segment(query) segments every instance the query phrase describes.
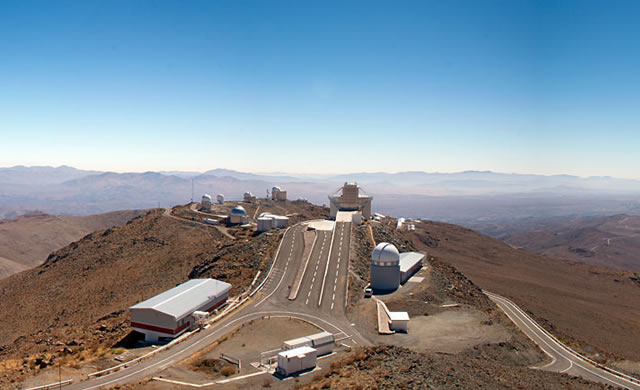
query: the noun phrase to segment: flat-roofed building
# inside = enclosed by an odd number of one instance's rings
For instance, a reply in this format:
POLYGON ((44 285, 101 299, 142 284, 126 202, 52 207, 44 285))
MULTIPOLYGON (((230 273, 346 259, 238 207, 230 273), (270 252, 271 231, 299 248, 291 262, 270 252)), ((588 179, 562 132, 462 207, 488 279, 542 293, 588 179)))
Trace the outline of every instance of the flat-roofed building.
POLYGON ((286 376, 316 367, 317 357, 317 350, 308 346, 303 346, 297 348, 283 351, 277 354, 277 368, 276 372, 282 376, 286 376))
POLYGON ((197 325, 193 316, 193 312, 210 312, 224 304, 228 298, 228 294, 232 286, 231 284, 213 279, 192 279, 173 288, 135 305, 129 308, 131 316, 131 325, 134 330, 144 334, 147 341, 156 341, 161 337, 174 338, 188 330, 193 325, 197 325))
POLYGON ((405 252, 399 254, 400 270, 401 284, 406 283, 411 276, 412 276, 422 268, 422 262, 426 255, 421 253, 415 252, 405 252))

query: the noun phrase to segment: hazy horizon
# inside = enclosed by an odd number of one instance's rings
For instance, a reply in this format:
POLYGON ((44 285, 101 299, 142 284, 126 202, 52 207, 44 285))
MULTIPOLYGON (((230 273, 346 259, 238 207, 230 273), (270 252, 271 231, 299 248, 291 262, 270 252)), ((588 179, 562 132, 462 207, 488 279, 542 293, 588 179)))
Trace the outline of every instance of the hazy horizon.
POLYGON ((482 170, 472 169, 460 171, 452 171, 448 172, 444 171, 403 170, 397 171, 354 171, 328 172, 324 173, 316 172, 294 171, 247 171, 225 167, 215 167, 205 168, 201 170, 181 170, 171 169, 141 170, 119 170, 97 169, 88 169, 70 165, 71 164, 51 165, 34 165, 16 164, 9 166, 0 166, 0 169, 9 169, 22 167, 27 168, 70 168, 82 171, 93 171, 103 173, 115 173, 119 174, 136 173, 136 174, 150 172, 166 174, 203 174, 210 171, 221 170, 267 176, 272 175, 299 177, 307 176, 312 177, 324 177, 369 174, 386 174, 393 175, 398 174, 413 173, 436 174, 449 175, 467 173, 491 173, 501 175, 530 176, 552 177, 555 176, 570 176, 583 179, 596 178, 607 178, 640 181, 640 177, 624 177, 609 175, 573 175, 566 173, 559 172, 550 174, 517 172, 506 172, 490 170, 482 170))
POLYGON ((69 165, 88 170, 125 171, 202 171, 211 166, 225 166, 240 171, 314 173, 400 171, 455 172, 471 170, 551 175, 602 176, 639 179, 640 120, 638 116, 640 52, 631 49, 640 42, 639 3, 634 1, 491 1, 408 1, 400 4, 378 1, 328 2, 313 4, 289 1, 238 3, 205 2, 1 2, 0 29, 3 59, 0 63, 0 131, 2 135, 1 165, 69 165))

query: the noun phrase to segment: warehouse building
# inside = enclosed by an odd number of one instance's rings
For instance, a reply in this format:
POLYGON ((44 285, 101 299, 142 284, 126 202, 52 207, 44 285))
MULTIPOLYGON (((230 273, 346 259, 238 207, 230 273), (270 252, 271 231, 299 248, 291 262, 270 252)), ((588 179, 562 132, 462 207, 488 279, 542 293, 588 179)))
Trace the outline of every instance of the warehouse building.
POLYGON ((371 215, 371 204, 373 197, 368 195, 355 183, 346 183, 335 193, 329 197, 330 205, 330 217, 334 219, 339 211, 360 211, 365 219, 369 219, 371 215))
POLYGON ((231 284, 213 279, 192 279, 186 282, 129 308, 131 319, 131 325, 134 330, 145 335, 145 341, 157 341, 159 337, 173 338, 187 331, 190 327, 199 325, 194 317, 194 312, 210 312, 224 304, 228 298, 228 294, 231 289, 231 284))

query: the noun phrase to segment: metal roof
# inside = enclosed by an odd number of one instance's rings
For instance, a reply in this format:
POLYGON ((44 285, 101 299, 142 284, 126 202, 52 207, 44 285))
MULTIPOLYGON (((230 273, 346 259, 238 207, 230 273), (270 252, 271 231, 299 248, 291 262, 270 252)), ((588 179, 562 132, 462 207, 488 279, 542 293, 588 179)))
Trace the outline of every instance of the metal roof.
POLYGON ((232 286, 228 283, 213 279, 192 279, 184 283, 135 305, 129 309, 151 309, 168 315, 178 319, 190 314, 195 310, 210 301, 214 300, 230 290, 232 286))
POLYGON ((316 352, 316 349, 312 348, 308 346, 304 346, 292 349, 283 351, 277 354, 279 355, 288 358, 297 357, 301 357, 310 353, 316 352))
POLYGON ((400 270, 401 272, 405 272, 413 267, 417 263, 423 260, 425 255, 421 253, 415 252, 405 252, 399 254, 400 270))

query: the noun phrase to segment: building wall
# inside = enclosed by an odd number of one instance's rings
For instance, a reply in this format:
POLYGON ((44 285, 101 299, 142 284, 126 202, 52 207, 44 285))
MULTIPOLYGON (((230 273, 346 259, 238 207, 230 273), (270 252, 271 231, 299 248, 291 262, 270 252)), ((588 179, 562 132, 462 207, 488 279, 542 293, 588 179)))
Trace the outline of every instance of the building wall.
MULTIPOLYGON (((177 319, 171 316, 153 309, 131 309, 131 325, 135 330, 145 334, 149 333, 156 336, 165 337, 174 337, 189 329, 189 327, 193 321, 191 314, 181 318, 177 319)), ((228 293, 224 293, 218 297, 207 301, 192 311, 206 311, 210 312, 224 304, 228 298, 228 293)))
POLYGON ((379 266, 372 263, 370 271, 371 289, 379 291, 392 291, 398 289, 400 282, 400 269, 399 265, 393 266, 379 266))

